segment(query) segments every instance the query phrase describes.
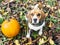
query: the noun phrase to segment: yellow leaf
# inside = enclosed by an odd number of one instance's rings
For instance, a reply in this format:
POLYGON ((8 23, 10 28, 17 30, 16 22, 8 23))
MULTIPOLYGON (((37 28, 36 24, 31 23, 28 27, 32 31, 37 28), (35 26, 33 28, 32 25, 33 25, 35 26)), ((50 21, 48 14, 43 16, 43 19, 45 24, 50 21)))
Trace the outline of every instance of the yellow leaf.
POLYGON ((2 8, 0 11, 3 15, 4 11, 2 8))
POLYGON ((8 13, 9 12, 4 12, 3 15, 7 15, 8 13))
POLYGON ((51 39, 50 38, 49 43, 52 45, 54 44, 54 41, 51 39))
POLYGON ((60 14, 60 9, 58 10, 59 12, 60 14))
POLYGON ((39 45, 40 45, 46 42, 44 40, 43 38, 41 39, 39 39, 39 45))
POLYGON ((42 37, 45 39, 47 39, 47 37, 45 36, 42 37))
POLYGON ((12 45, 12 44, 13 43, 9 44, 12 45))
POLYGON ((13 42, 17 45, 20 45, 18 40, 16 40, 13 42))
POLYGON ((14 38, 7 38, 8 40, 12 40, 14 38))
POLYGON ((49 27, 52 27, 52 22, 50 20, 49 25, 49 27))
POLYGON ((13 0, 8 1, 11 2, 15 0, 13 0))
POLYGON ((25 45, 31 45, 32 43, 33 42, 29 42, 25 45))
POLYGON ((24 13, 20 12, 20 16, 21 15, 24 13))
POLYGON ((48 5, 46 6, 50 8, 50 5, 48 5))

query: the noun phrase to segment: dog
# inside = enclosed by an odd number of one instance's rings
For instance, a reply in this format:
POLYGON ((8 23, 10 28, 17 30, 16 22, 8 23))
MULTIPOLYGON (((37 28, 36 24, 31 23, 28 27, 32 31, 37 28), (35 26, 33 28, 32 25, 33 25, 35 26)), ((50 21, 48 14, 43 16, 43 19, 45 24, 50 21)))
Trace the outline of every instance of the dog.
POLYGON ((38 6, 40 5, 38 4, 36 4, 32 10, 28 11, 27 15, 25 16, 27 21, 28 21, 28 25, 29 29, 26 36, 28 38, 30 38, 31 30, 38 31, 39 30, 38 34, 41 35, 42 35, 42 31, 44 26, 45 26, 45 19, 47 15, 46 15, 41 8, 40 10, 38 6))

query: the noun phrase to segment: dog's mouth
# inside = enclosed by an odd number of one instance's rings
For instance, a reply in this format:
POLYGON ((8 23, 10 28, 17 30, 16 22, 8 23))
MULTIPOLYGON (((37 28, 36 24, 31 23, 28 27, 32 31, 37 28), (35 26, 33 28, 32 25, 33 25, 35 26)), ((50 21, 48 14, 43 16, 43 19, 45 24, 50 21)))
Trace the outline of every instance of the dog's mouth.
POLYGON ((32 25, 37 25, 39 23, 32 23, 32 25))
POLYGON ((42 21, 39 21, 39 23, 32 23, 32 25, 38 26, 43 25, 41 24, 45 21, 44 20, 40 20, 42 21))
POLYGON ((38 18, 32 18, 32 24, 36 24, 40 22, 39 21, 38 18))

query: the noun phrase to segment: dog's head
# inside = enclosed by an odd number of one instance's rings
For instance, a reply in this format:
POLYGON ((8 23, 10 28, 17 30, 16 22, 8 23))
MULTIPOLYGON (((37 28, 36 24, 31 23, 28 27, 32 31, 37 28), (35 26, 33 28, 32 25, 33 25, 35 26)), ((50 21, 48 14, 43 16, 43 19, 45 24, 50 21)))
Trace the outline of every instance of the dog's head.
POLYGON ((33 24, 38 24, 40 21, 45 19, 46 15, 42 10, 38 8, 38 4, 36 5, 35 5, 33 9, 29 11, 26 17, 27 17, 28 21, 29 22, 33 24))

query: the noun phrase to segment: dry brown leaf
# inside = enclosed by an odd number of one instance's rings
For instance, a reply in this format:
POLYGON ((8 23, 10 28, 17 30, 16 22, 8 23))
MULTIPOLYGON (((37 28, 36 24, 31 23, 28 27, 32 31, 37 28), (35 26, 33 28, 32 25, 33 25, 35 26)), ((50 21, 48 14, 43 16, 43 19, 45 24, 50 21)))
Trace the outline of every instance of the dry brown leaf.
POLYGON ((54 23, 53 24, 50 20, 49 25, 50 28, 53 27, 54 23))

